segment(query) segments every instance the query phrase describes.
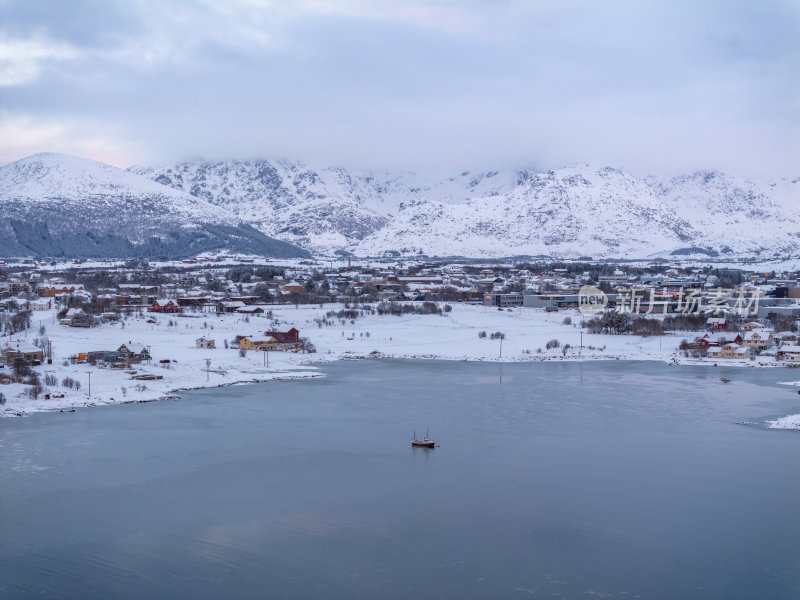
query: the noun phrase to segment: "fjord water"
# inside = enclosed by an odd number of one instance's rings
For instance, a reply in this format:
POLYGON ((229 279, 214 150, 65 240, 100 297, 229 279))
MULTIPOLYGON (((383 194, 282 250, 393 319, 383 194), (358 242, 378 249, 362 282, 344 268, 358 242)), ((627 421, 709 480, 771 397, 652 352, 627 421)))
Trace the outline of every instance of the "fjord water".
POLYGON ((767 430, 764 419, 800 412, 800 395, 776 382, 792 378, 791 371, 679 366, 623 362, 503 364, 444 362, 358 361, 323 367, 329 377, 187 392, 177 401, 96 408, 0 421, 2 504, 0 518, 0 598, 510 598, 549 597, 777 599, 800 597, 800 432, 767 430), (423 434, 427 425, 440 447, 432 450, 410 448, 412 428, 423 434))

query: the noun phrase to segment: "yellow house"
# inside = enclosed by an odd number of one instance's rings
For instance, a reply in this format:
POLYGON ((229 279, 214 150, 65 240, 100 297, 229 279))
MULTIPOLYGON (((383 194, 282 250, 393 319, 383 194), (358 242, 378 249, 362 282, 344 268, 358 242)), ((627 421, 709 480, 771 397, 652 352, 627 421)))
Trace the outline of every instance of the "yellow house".
POLYGON ((251 350, 265 349, 276 343, 275 338, 271 336, 257 335, 250 336, 240 336, 239 343, 240 348, 247 350, 251 350))
POLYGON ((37 365, 42 363, 44 359, 42 349, 32 346, 27 345, 19 346, 15 348, 12 346, 5 348, 5 361, 10 364, 14 364, 15 361, 19 359, 25 364, 30 365, 37 365))
POLYGON ((744 359, 750 357, 750 349, 751 348, 734 343, 728 343, 718 347, 711 347, 708 351, 708 357, 713 358, 725 358, 744 359))
POLYGON ((303 286, 299 283, 295 281, 292 281, 282 286, 283 292, 291 292, 293 291, 300 292, 303 290, 303 286))

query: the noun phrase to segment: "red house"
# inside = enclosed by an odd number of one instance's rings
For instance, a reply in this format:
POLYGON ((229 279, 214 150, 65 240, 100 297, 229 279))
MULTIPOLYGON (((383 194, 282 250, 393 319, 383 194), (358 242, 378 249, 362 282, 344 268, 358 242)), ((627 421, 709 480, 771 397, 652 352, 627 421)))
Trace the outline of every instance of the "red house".
POLYGON ((724 332, 717 332, 719 333, 706 334, 700 338, 698 338, 692 346, 696 348, 708 348, 714 346, 721 346, 728 343, 734 343, 739 344, 743 341, 741 335, 737 332, 726 333, 724 332))
POLYGON ((166 300, 163 299, 159 300, 155 300, 148 312, 165 313, 178 313, 182 312, 181 306, 177 304, 172 300, 166 300))
POLYGON ((267 331, 265 335, 273 337, 277 343, 285 343, 283 344, 298 343, 299 341, 299 332, 296 328, 292 328, 285 332, 271 331, 267 331))
POLYGON ((726 317, 711 317, 707 319, 706 326, 707 330, 714 330, 718 331, 727 329, 728 325, 726 317))

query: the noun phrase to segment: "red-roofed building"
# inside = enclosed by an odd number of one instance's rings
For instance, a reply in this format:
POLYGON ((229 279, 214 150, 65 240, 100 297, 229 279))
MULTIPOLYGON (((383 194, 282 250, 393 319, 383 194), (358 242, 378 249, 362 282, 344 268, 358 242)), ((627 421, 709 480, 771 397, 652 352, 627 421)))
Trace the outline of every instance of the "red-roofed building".
POLYGON ((164 313, 182 313, 182 307, 170 299, 168 300, 161 299, 161 300, 156 299, 149 310, 149 312, 164 313))
POLYGON ((277 343, 288 344, 294 344, 299 342, 299 332, 296 328, 292 328, 286 332, 270 331, 266 332, 265 334, 274 338, 277 343))

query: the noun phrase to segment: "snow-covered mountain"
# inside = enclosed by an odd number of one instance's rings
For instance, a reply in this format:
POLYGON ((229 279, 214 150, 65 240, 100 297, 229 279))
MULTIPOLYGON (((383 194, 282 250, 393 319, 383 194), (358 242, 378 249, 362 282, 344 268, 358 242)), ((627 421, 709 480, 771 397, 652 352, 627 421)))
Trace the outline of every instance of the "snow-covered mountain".
POLYGON ((11 254, 79 255, 92 256, 115 252, 137 254, 162 253, 173 256, 206 249, 221 249, 229 246, 283 256, 305 254, 302 250, 269 238, 247 226, 227 211, 204 200, 160 184, 139 175, 99 162, 61 154, 43 153, 0 167, 0 253, 11 254))
POLYGON ((531 255, 615 257, 664 255, 674 251, 700 251, 739 254, 798 251, 800 242, 800 179, 788 179, 761 186, 726 173, 700 172, 663 181, 634 176, 619 169, 582 166, 544 172, 526 170, 469 172, 443 177, 404 173, 361 173, 334 167, 316 170, 295 161, 228 161, 224 162, 184 162, 158 167, 136 167, 132 171, 227 209, 265 233, 326 254, 343 248, 359 255, 378 255, 390 251, 436 255, 489 256, 531 255))
POLYGON ((484 257, 543 255, 562 257, 649 257, 673 253, 701 252, 737 255, 800 251, 800 178, 787 179, 760 185, 726 173, 700 172, 665 180, 638 177, 619 169, 579 166, 544 172, 528 170, 464 172, 445 177, 402 172, 360 172, 337 168, 314 169, 299 162, 265 161, 182 162, 160 167, 134 167, 127 171, 90 160, 57 154, 38 154, 0 168, 0 254, 179 255, 221 248, 287 257, 303 253, 294 244, 322 254, 345 250, 367 257, 389 253, 484 257))
POLYGON ((163 167, 133 167, 131 171, 225 209, 243 221, 251 224, 268 235, 317 250, 345 249, 387 224, 385 191, 369 175, 352 175, 343 169, 312 170, 297 162, 279 161, 231 161, 227 162, 183 162, 163 167))
POLYGON ((696 244, 718 249, 731 249, 734 253, 779 252, 789 252, 796 251, 800 242, 800 178, 786 179, 760 187, 750 181, 720 172, 697 172, 690 175, 673 178, 659 186, 658 191, 670 210, 678 214, 690 215, 694 226, 700 233, 696 244))

